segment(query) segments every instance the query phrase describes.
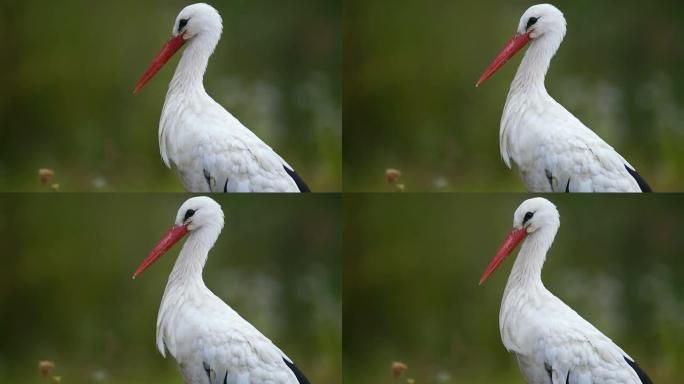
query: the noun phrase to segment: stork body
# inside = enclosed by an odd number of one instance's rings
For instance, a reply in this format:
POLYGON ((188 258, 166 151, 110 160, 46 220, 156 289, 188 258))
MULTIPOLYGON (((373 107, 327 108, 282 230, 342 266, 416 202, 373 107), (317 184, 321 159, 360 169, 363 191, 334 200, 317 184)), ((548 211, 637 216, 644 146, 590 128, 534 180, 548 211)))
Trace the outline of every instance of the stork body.
POLYGON ((522 373, 528 384, 649 384, 650 380, 633 359, 611 340, 579 315, 562 301, 546 289, 541 280, 541 271, 548 251, 553 241, 560 224, 558 212, 553 204, 542 198, 535 198, 523 202, 514 215, 514 230, 485 271, 480 282, 482 284, 515 248, 517 244, 524 240, 506 285, 500 309, 499 322, 502 341, 507 350, 515 355, 522 373))
POLYGON ((207 4, 195 4, 182 9, 173 26, 173 37, 164 47, 136 87, 136 92, 142 88, 178 49, 187 44, 169 87, 162 112, 159 128, 159 142, 162 159, 168 167, 175 167, 186 190, 192 192, 309 192, 308 186, 287 162, 224 108, 210 97, 204 89, 203 79, 209 59, 218 43, 222 32, 222 20, 217 11, 207 4))
POLYGON ((181 207, 174 226, 136 271, 134 277, 140 274, 185 235, 189 234, 170 275, 159 310, 157 322, 157 347, 164 357, 167 351, 176 359, 186 384, 248 384, 252 383, 291 384, 309 384, 305 377, 287 356, 266 337, 206 287, 202 278, 202 272, 209 251, 213 246, 223 226, 223 214, 219 205, 207 196, 188 199, 181 207))
POLYGON ((511 40, 478 81, 478 85, 487 79, 518 51, 529 43, 529 47, 513 81, 505 104, 500 127, 500 152, 505 163, 510 169, 515 163, 527 189, 532 192, 650 192, 650 186, 623 157, 548 94, 544 82, 550 63, 566 34, 566 22, 562 13, 552 5, 543 4, 530 7, 522 17, 515 37, 511 40))

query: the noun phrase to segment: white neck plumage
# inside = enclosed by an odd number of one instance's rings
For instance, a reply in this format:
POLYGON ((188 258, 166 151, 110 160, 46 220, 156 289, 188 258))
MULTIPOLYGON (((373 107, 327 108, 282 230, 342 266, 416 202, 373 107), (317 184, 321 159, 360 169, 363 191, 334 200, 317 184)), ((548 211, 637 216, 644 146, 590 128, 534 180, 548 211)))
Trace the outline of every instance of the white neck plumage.
POLYGON ((508 279, 502 299, 499 316, 499 325, 503 343, 509 351, 520 350, 519 335, 515 333, 515 316, 529 310, 528 305, 539 305, 540 299, 548 294, 548 290, 544 287, 541 277, 542 268, 548 251, 554 239, 558 226, 552 226, 539 229, 528 236, 522 245, 508 279))
POLYGON ((203 286, 202 272, 207 260, 208 254, 217 239, 221 229, 210 226, 205 226, 190 233, 178 257, 168 280, 167 289, 172 286, 177 287, 190 286, 194 283, 199 283, 203 286))
POLYGON ((206 226, 191 232, 188 237, 176 261, 167 283, 159 310, 157 321, 157 347, 161 354, 165 357, 165 345, 175 357, 175 344, 169 344, 164 341, 165 331, 173 313, 177 313, 179 308, 189 301, 195 301, 199 297, 212 294, 203 282, 202 272, 207 260, 208 254, 218 237, 222 227, 212 226, 206 226))
POLYGON ((543 288, 543 284, 541 278, 541 272, 545 261, 546 255, 552 244, 558 229, 557 225, 541 228, 529 235, 524 242, 516 259, 506 286, 505 295, 511 290, 522 288, 526 290, 537 288, 543 288))
POLYGON ((193 38, 189 41, 183 53, 169 87, 169 93, 176 91, 183 93, 195 92, 206 93, 203 84, 203 78, 206 71, 209 59, 213 53, 215 48, 219 41, 220 35, 214 35, 210 33, 204 33, 193 38))
POLYGON ((551 60, 557 51, 563 39, 562 35, 553 33, 549 33, 532 41, 519 67, 515 77, 511 85, 510 93, 515 93, 522 92, 526 93, 535 91, 546 93, 544 81, 550 65, 551 60))
POLYGON ((500 131, 500 146, 501 156, 507 167, 511 169, 511 158, 516 159, 515 148, 511 148, 511 138, 516 136, 520 114, 532 105, 539 103, 543 104, 553 100, 546 90, 544 81, 552 59, 562 42, 564 35, 559 33, 553 34, 547 34, 532 41, 518 69, 509 91, 502 116, 500 131))

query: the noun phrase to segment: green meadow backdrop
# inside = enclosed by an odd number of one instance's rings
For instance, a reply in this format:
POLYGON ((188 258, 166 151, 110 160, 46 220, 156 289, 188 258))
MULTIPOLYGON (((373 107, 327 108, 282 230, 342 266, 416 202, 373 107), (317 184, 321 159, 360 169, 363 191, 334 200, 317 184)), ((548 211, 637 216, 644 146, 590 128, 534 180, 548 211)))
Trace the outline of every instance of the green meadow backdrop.
MULTIPOLYGON (((384 176, 386 168, 397 168, 404 173, 399 181, 407 191, 524 191, 519 176, 506 168, 499 155, 499 122, 510 83, 524 52, 520 53, 479 89, 474 87, 476 81, 516 29, 523 12, 536 2, 517 0, 504 1, 482 0, 402 0, 391 2, 376 0, 345 0, 343 23, 344 57, 344 185, 348 191, 390 191, 384 176)), ((684 187, 684 46, 684 3, 676 0, 634 1, 557 0, 552 3, 564 12, 568 24, 567 35, 551 65, 546 84, 551 95, 622 154, 646 179, 656 191, 683 191, 684 187)))
MULTIPOLYGON (((178 208, 188 196, 180 195, 42 194, 38 195, 5 195, 0 200, 0 230, 2 242, 2 267, 0 271, 0 382, 20 384, 52 383, 52 380, 40 380, 37 362, 48 359, 56 365, 52 375, 61 376, 61 384, 95 383, 110 384, 160 383, 183 383, 176 364, 170 355, 165 359, 157 352, 155 338, 156 316, 167 279, 180 248, 180 243, 134 281, 132 273, 174 221, 178 208)), ((313 383, 341 383, 341 208, 337 196, 313 195, 293 199, 283 196, 252 196, 216 197, 226 216, 226 225, 209 257, 204 274, 207 286, 267 336, 292 358, 313 383)))
MULTIPOLYGON (((508 384, 524 382, 513 356, 505 350, 499 334, 498 317, 502 294, 517 251, 507 259, 483 286, 478 286, 479 278, 511 229, 513 213, 526 197, 521 195, 435 195, 396 194, 389 196, 345 195, 344 306, 343 366, 345 382, 357 384, 407 384, 411 378, 417 384, 508 384), (393 379, 390 367, 393 360, 405 363, 409 369, 401 378, 393 379)), ((680 370, 684 362, 684 260, 681 256, 684 248, 684 204, 680 196, 583 196, 548 196, 558 207, 561 217, 560 230, 547 258, 542 277, 546 287, 617 343, 640 364, 657 384, 674 384, 681 382, 680 370)))
MULTIPOLYGON (((152 60, 170 36, 173 23, 179 11, 192 2, 175 0, 107 1, 68 0, 56 2, 38 0, 14 1, 0 0, 0 26, 3 69, 0 77, 0 191, 35 191, 46 190, 38 182, 37 169, 49 168, 55 171, 54 181, 64 191, 182 191, 175 172, 165 168, 159 154, 157 137, 158 123, 167 87, 178 61, 177 56, 137 95, 132 95, 133 88, 152 60)), ((339 191, 341 187, 341 3, 337 0, 294 0, 285 2, 269 0, 232 0, 211 2, 223 17, 223 36, 210 62, 204 82, 208 93, 285 158, 316 191, 339 191)))

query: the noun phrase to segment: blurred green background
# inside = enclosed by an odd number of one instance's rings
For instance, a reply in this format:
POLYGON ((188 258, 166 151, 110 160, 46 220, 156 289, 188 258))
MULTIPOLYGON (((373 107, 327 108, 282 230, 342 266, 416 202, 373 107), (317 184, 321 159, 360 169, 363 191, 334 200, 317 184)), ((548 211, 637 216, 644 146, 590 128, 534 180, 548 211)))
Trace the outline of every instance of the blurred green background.
MULTIPOLYGON (((2 236, 2 267, 0 271, 0 383, 42 383, 38 375, 38 361, 45 359, 56 362, 54 374, 62 376, 62 384, 91 383, 183 383, 172 356, 163 359, 156 349, 155 338, 156 316, 169 273, 180 249, 178 245, 134 281, 131 274, 173 222, 178 208, 188 196, 151 194, 146 195, 126 194, 60 194, 56 195, 4 195, 0 201, 0 232, 2 236)), ((276 195, 227 196, 216 196, 226 215, 226 225, 209 258, 203 277, 208 287, 266 335, 293 359, 313 383, 341 383, 341 210, 339 196, 311 195, 295 199, 276 195)))
MULTIPOLYGON (((182 8, 192 2, 175 0, 107 1, 68 0, 56 2, 37 0, 0 0, 0 26, 3 69, 0 78, 0 191, 27 191, 42 190, 37 180, 38 168, 54 168, 56 182, 65 191, 181 191, 182 187, 174 171, 166 169, 160 157, 157 138, 158 123, 166 91, 180 55, 172 59, 140 94, 131 95, 135 84, 169 37, 175 18, 182 8)), ((223 18, 224 29, 222 39, 210 61, 205 83, 208 93, 287 160, 315 191, 341 191, 341 3, 336 0, 295 0, 286 2, 269 0, 232 0, 212 2, 223 18)))
MULTIPOLYGON (((404 171, 401 180, 407 191, 523 191, 524 187, 516 171, 508 171, 500 157, 498 143, 499 122, 508 90, 522 56, 521 52, 478 90, 474 86, 477 79, 516 30, 521 14, 535 2, 516 0, 502 1, 480 0, 400 0, 391 2, 376 0, 345 0, 343 4, 344 76, 344 188, 350 191, 376 191, 391 190, 384 178, 385 168, 392 167, 404 171)), ((684 2, 674 0, 634 1, 561 0, 552 3, 564 12, 568 25, 568 33, 551 65, 546 84, 551 95, 622 154, 657 191, 684 191, 684 185, 684 66, 684 2)))
MULTIPOLYGON (((511 256, 483 286, 478 286, 479 277, 511 229, 513 212, 526 197, 521 195, 396 195, 387 196, 349 195, 344 197, 345 216, 343 369, 346 383, 406 383, 408 378, 414 378, 416 384, 478 383, 524 383, 514 358, 506 351, 500 339, 498 317, 502 295, 513 261, 511 256), (392 361, 402 361, 410 367, 406 376, 394 380, 389 367, 392 361)), ((549 198, 559 207, 561 227, 547 259, 542 278, 547 288, 612 339, 640 363, 656 384, 680 384, 684 355, 684 261, 681 256, 684 248, 684 205, 680 196, 613 196, 554 196, 549 198)))

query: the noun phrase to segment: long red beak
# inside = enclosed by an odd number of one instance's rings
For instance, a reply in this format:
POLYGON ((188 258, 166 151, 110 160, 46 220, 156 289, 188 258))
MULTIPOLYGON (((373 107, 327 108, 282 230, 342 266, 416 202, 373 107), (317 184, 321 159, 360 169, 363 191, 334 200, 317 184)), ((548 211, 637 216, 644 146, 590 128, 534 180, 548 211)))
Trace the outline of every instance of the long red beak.
POLYGON ((528 33, 523 34, 517 34, 507 43, 499 54, 485 71, 477 82, 475 87, 477 87, 489 78, 522 48, 530 41, 530 37, 528 33))
POLYGON ((139 92, 142 88, 168 61, 184 44, 185 42, 181 34, 169 40, 165 45, 164 45, 159 53, 137 84, 133 93, 135 94, 139 92))
POLYGON ((176 243, 186 235, 188 231, 187 227, 183 225, 179 226, 175 224, 165 235, 154 248, 149 255, 140 265, 133 275, 133 280, 138 276, 171 248, 176 243))
POLYGON ((514 229, 508 236, 490 263, 487 267, 480 280, 478 285, 482 285, 506 258, 518 245, 526 236, 527 234, 525 227, 520 229, 514 229))

